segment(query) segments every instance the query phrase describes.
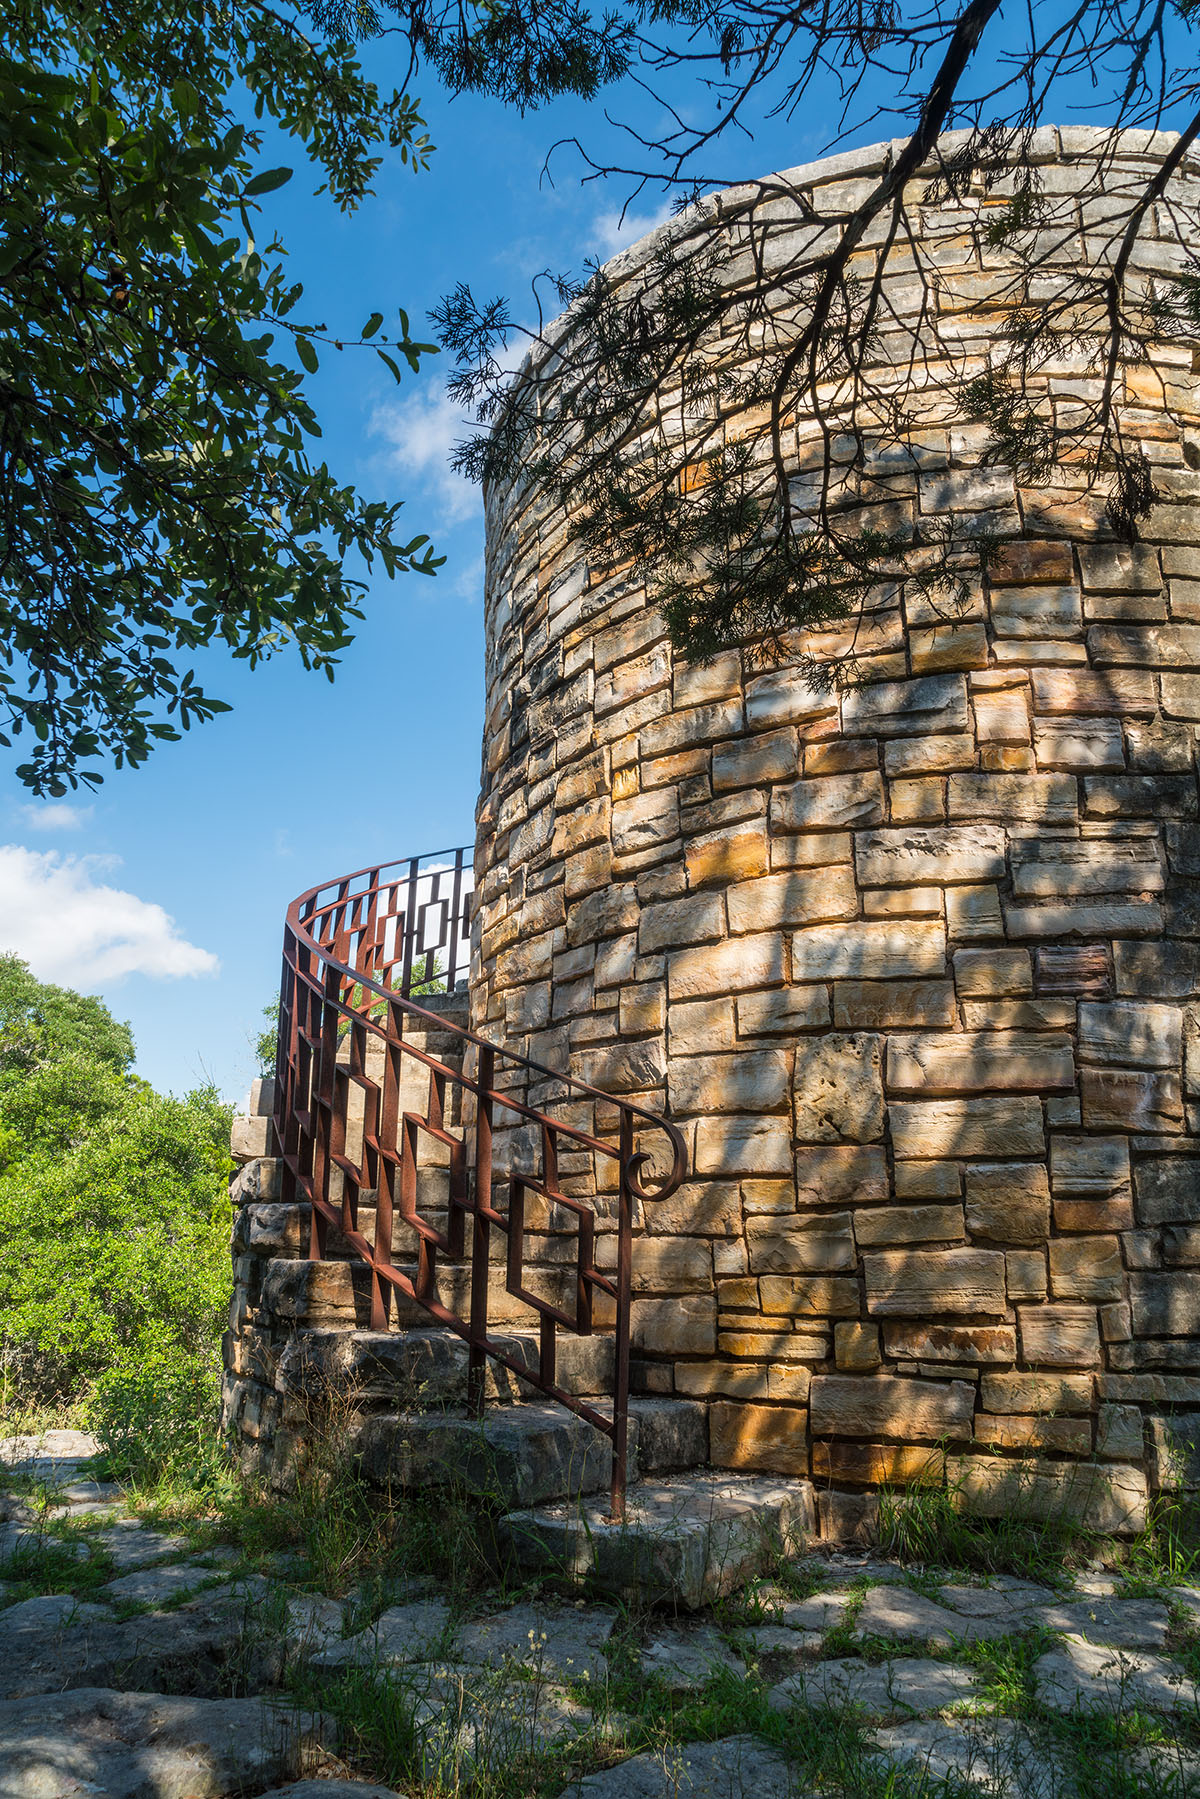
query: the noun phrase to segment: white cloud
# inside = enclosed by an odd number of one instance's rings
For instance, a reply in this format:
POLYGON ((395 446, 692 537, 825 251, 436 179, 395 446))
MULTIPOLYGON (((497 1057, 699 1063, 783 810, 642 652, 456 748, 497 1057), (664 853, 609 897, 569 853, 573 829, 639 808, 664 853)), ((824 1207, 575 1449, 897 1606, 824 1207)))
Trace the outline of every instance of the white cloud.
POLYGON ((604 262, 668 220, 672 215, 671 206, 666 205, 652 214, 641 215, 626 211, 623 217, 620 209, 610 208, 601 212, 594 221, 587 242, 587 250, 604 262))
POLYGON ((98 882, 94 876, 106 863, 99 857, 62 857, 56 852, 38 852, 13 844, 0 846, 0 951, 15 953, 28 962, 35 976, 91 992, 132 973, 168 978, 214 974, 219 966, 216 956, 184 939, 165 910, 130 893, 98 882))
POLYGON ((389 401, 375 409, 370 425, 371 434, 383 437, 389 446, 388 465, 421 486, 443 509, 446 523, 460 523, 482 512, 478 485, 453 472, 449 461, 454 446, 472 434, 476 427, 446 395, 419 394, 403 400, 389 401))
POLYGON ((94 808, 87 806, 78 806, 63 802, 49 802, 39 805, 26 805, 21 808, 27 827, 42 833, 56 833, 80 829, 91 820, 94 808))

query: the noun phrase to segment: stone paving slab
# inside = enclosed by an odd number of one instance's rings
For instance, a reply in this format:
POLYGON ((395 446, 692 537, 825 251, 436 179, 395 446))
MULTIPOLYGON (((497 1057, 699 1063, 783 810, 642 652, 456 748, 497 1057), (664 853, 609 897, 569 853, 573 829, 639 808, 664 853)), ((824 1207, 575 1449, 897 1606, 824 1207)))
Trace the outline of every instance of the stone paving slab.
POLYGON ((143 1525, 138 1520, 125 1518, 102 1531, 97 1531, 86 1539, 90 1545, 108 1554, 119 1573, 188 1555, 192 1548, 188 1538, 163 1532, 143 1525))
POLYGON ((6 1562, 14 1556, 39 1551, 45 1548, 54 1548, 69 1556, 82 1560, 87 1558, 88 1550, 82 1539, 68 1540, 49 1535, 34 1524, 22 1522, 11 1522, 0 1525, 0 1563, 6 1562))
POLYGON ((518 1664, 555 1680, 601 1683, 608 1677, 604 1651, 616 1622, 616 1611, 600 1606, 575 1607, 525 1604, 463 1626, 457 1636, 456 1655, 461 1661, 498 1667, 503 1663, 518 1664))
POLYGON ((749 1628, 744 1634, 756 1655, 796 1662, 815 1659, 819 1655, 824 1639, 823 1632, 797 1630, 781 1625, 763 1625, 749 1628))
POLYGON ((1179 1665, 1138 1650, 1111 1649, 1069 1638, 1062 1648, 1047 1653, 1034 1662, 1037 1700, 1053 1710, 1096 1709, 1129 1711, 1136 1706, 1166 1712, 1195 1707, 1200 1695, 1179 1665))
POLYGON ((445 1633, 450 1614, 447 1605, 440 1601, 419 1601, 387 1609, 369 1626, 352 1636, 327 1642, 310 1658, 313 1666, 320 1669, 333 1669, 351 1666, 391 1665, 432 1660, 445 1633))
POLYGON ((1060 1773, 1016 1721, 1007 1719, 913 1720, 878 1731, 876 1741, 889 1763, 908 1764, 913 1772, 924 1774, 934 1781, 950 1778, 981 1788, 984 1793, 1010 1795, 1015 1799, 1063 1799, 1065 1791, 1060 1773))
POLYGON ((1019 1623, 1033 1607, 1056 1604, 1057 1596, 1049 1588, 1032 1583, 1009 1583, 1004 1586, 979 1586, 944 1585, 938 1590, 941 1604, 961 1615, 976 1618, 1008 1618, 1019 1628, 1019 1623))
POLYGON ((1161 1649, 1165 1647, 1169 1626, 1167 1607, 1150 1599, 1088 1599, 1041 1608, 1034 1614, 1035 1620, 1053 1631, 1084 1638, 1089 1642, 1109 1647, 1161 1649))
POLYGON ((908 1714, 926 1714, 973 1702, 979 1692, 977 1677, 967 1668, 923 1658, 903 1658, 873 1666, 856 1659, 840 1658, 816 1663, 813 1667, 800 1670, 771 1689, 768 1698, 772 1709, 784 1712, 800 1701, 812 1707, 838 1707, 851 1702, 872 1717, 884 1718, 908 1714))
POLYGON ((643 1752, 616 1766, 573 1782, 559 1795, 559 1799, 801 1799, 801 1793, 785 1761, 752 1736, 734 1736, 714 1742, 670 1746, 656 1752, 643 1752))
POLYGON ((867 1593, 855 1624, 855 1637, 859 1639, 875 1636, 948 1648, 954 1641, 973 1642, 993 1640, 1011 1633, 1014 1627, 1012 1616, 968 1617, 952 1611, 912 1589, 892 1586, 871 1588, 867 1593))
POLYGON ((153 1611, 118 1622, 108 1608, 84 1604, 69 1596, 57 1595, 28 1600, 0 1612, 0 1697, 15 1699, 85 1687, 127 1688, 154 1691, 166 1687, 181 1693, 218 1696, 234 1667, 241 1685, 269 1686, 282 1672, 283 1644, 260 1627, 260 1606, 252 1595, 225 1588, 166 1613, 153 1611))
POLYGON ((211 1799, 216 1795, 251 1792, 301 1776, 322 1732, 316 1719, 258 1699, 216 1700, 167 1697, 158 1693, 129 1693, 89 1687, 70 1692, 0 1702, 0 1799, 67 1799, 71 1794, 99 1799, 211 1799))
POLYGON ((348 1780, 319 1778, 321 1779, 303 1779, 283 1787, 274 1787, 269 1792, 259 1795, 257 1799, 407 1799, 394 1789, 373 1783, 348 1780))
POLYGON ((211 1584, 205 1590, 217 1592, 216 1582, 227 1583, 218 1570, 193 1563, 184 1563, 145 1568, 123 1575, 112 1581, 101 1590, 104 1598, 114 1604, 138 1603, 157 1607, 211 1584))
POLYGON ((724 1671, 744 1676, 745 1666, 713 1628, 701 1627, 694 1630, 660 1629, 651 1633, 643 1644, 640 1655, 640 1665, 644 1675, 656 1677, 671 1694, 690 1692, 703 1687, 717 1672, 724 1671))
POLYGON ((780 1605, 776 1614, 779 1623, 793 1630, 826 1632, 840 1624, 845 1609, 852 1597, 849 1593, 833 1591, 818 1593, 806 1599, 787 1601, 780 1605))
POLYGON ((288 1597, 287 1605, 287 1635, 291 1645, 309 1653, 340 1641, 343 1637, 347 1612, 346 1604, 318 1595, 305 1593, 288 1597))
POLYGON ((426 1664, 405 1671, 404 1680, 411 1695, 415 1746, 423 1778, 441 1790, 454 1791, 471 1779, 510 1771, 514 1760, 583 1733, 592 1725, 590 1710, 545 1681, 507 1678, 503 1670, 460 1664, 426 1664))

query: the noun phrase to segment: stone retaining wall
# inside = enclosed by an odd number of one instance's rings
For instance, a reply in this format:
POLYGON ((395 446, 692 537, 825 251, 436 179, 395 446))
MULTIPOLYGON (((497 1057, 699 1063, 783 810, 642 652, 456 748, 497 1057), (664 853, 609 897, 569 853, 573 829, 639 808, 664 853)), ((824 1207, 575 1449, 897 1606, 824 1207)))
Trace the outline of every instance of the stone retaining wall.
MULTIPOLYGON (((713 1459, 728 1467, 810 1474, 826 1487, 828 1520, 852 1518, 856 1491, 916 1477, 948 1452, 980 1509, 1004 1502, 1017 1475, 1047 1492, 1106 1493, 1107 1522, 1135 1523, 1165 1466, 1164 1431, 1189 1434, 1200 1399, 1200 837, 1195 755, 1200 713, 1200 406, 1189 355, 1165 344, 1125 372, 1124 425, 1152 463, 1162 499, 1136 547, 1114 542, 1098 497, 1064 466, 1046 489, 1018 489, 1005 468, 981 466, 982 433, 951 418, 930 367, 928 421, 908 460, 867 469, 868 496, 909 521, 977 520, 1004 540, 962 617, 948 622, 903 588, 880 592, 855 633, 861 686, 827 693, 734 649, 704 667, 681 664, 635 570, 589 568, 551 497, 526 483, 489 494, 487 716, 476 869, 480 964, 471 995, 474 1028, 608 1089, 666 1108, 688 1136, 692 1171, 685 1189, 638 1220, 636 1332, 643 1386, 711 1399, 713 1459)), ((943 337, 981 367, 1007 311, 1002 255, 982 240, 992 197, 950 204, 913 192, 943 337)), ((1088 188, 1097 134, 1040 132, 1034 149, 1059 241, 1046 266, 1063 272, 1105 252, 1088 188)), ((1178 225, 1200 193, 1200 167, 1190 161, 1133 255, 1143 274, 1182 264, 1178 225)), ((882 164, 883 147, 789 174, 818 212, 841 206, 882 164)), ((902 269, 890 282, 880 361, 900 354, 917 305, 902 269)), ((1044 378, 1066 405, 1093 380, 1086 347, 1068 341, 1044 378)), ((1153 167, 1145 134, 1127 134, 1105 180, 1137 184, 1153 167)), ((610 265, 633 288, 663 234, 610 265)), ((851 647, 851 631, 831 631, 802 647, 832 660, 851 647)), ((566 1170, 579 1192, 596 1188, 582 1157, 566 1170)))

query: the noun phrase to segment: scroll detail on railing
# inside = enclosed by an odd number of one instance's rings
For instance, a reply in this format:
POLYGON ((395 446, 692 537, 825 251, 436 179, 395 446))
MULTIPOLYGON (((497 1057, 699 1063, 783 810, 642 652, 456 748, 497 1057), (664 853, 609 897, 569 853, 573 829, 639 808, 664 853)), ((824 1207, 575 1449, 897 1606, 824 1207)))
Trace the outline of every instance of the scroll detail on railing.
POLYGON ((492 1358, 605 1433, 613 1444, 612 1516, 623 1517, 627 1462, 631 1271, 634 1204, 664 1199, 677 1190, 687 1168, 684 1140, 669 1121, 457 1028, 406 995, 432 981, 451 989, 467 975, 471 879, 464 849, 363 870, 307 892, 290 906, 285 931, 274 1127, 283 1167, 283 1199, 311 1202, 310 1257, 323 1258, 331 1226, 370 1270, 370 1328, 387 1329, 393 1294, 402 1294, 468 1343, 468 1403, 482 1408, 486 1359, 492 1358), (556 1380, 556 1331, 592 1334, 597 1294, 610 1299, 616 1352, 611 1416, 564 1390, 556 1380), (556 1301, 529 1284, 524 1253, 531 1211, 564 1213, 575 1221, 575 1267, 556 1301), (616 1167, 616 1268, 596 1267, 596 1212, 586 1199, 565 1192, 559 1161, 567 1150, 616 1167), (538 1316, 538 1365, 530 1367, 494 1336, 488 1319, 492 1232, 506 1236, 505 1290, 538 1316), (537 1145, 536 1166, 497 1166, 494 1135, 506 1125, 522 1125, 537 1145), (464 1265, 469 1279, 465 1319, 439 1295, 439 1263, 464 1265), (556 1091, 549 1108, 535 1108, 520 1096, 533 1080, 556 1091), (432 1029, 452 1044, 440 1060, 412 1039, 432 1029), (595 1107, 616 1111, 616 1141, 595 1129, 595 1107), (592 1130, 554 1113, 590 1106, 592 1130), (395 1260, 396 1229, 415 1260, 405 1266, 395 1260))

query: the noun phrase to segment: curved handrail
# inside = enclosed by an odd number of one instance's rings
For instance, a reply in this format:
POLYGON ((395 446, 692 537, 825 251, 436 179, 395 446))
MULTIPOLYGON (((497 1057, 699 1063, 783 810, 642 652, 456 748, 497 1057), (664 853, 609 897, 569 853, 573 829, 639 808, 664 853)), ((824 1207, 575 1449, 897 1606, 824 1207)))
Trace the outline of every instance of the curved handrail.
POLYGON ((486 1357, 502 1364, 609 1435, 613 1444, 612 1515, 623 1516, 627 1438, 633 1207, 674 1194, 687 1172, 685 1140, 668 1119, 462 1028, 412 997, 411 988, 464 966, 471 885, 465 849, 369 866, 311 888, 289 906, 285 928, 274 1128, 282 1164, 283 1198, 311 1203, 310 1256, 322 1259, 331 1225, 371 1274, 371 1328, 386 1329, 392 1292, 405 1295, 468 1343, 468 1399, 482 1407, 486 1357), (590 1335, 595 1292, 613 1300, 617 1364, 611 1418, 559 1387, 555 1376, 555 1330, 590 1335), (574 1311, 530 1290, 523 1277, 526 1194, 573 1214, 578 1228, 574 1311), (560 1146, 616 1161, 618 1203, 616 1272, 610 1278, 595 1263, 595 1214, 587 1203, 564 1192, 559 1177, 560 1146), (490 1232, 507 1236, 507 1291, 538 1314, 540 1334, 536 1371, 493 1337, 488 1324, 490 1232), (496 1113, 537 1129, 540 1165, 497 1170, 492 1159, 496 1113), (449 1173, 444 1228, 421 1215, 418 1191, 420 1144, 433 1141, 449 1173), (437 1256, 470 1264, 470 1317, 464 1321, 437 1296, 437 1256), (558 1106, 583 1100, 614 1108, 619 1118, 615 1142, 555 1113, 558 1106), (391 1260, 395 1213, 416 1237, 417 1265, 412 1275, 391 1260), (496 1085, 499 1072, 559 1090, 539 1107, 496 1085), (404 1108, 402 1097, 406 1069, 429 1079, 425 1113, 404 1108), (671 1158, 665 1173, 647 1174, 658 1158, 637 1145, 637 1134, 662 1132, 671 1158), (450 1045, 436 1057, 413 1037, 433 1029, 450 1045), (359 1201, 363 1196, 376 1210, 372 1241, 360 1227, 359 1201), (460 1094, 459 1137, 447 1112, 447 1088, 460 1094), (430 948, 422 920, 437 907, 438 944, 430 948), (496 1204, 496 1180, 507 1185, 507 1210, 496 1204), (445 948, 449 967, 435 966, 445 948))

